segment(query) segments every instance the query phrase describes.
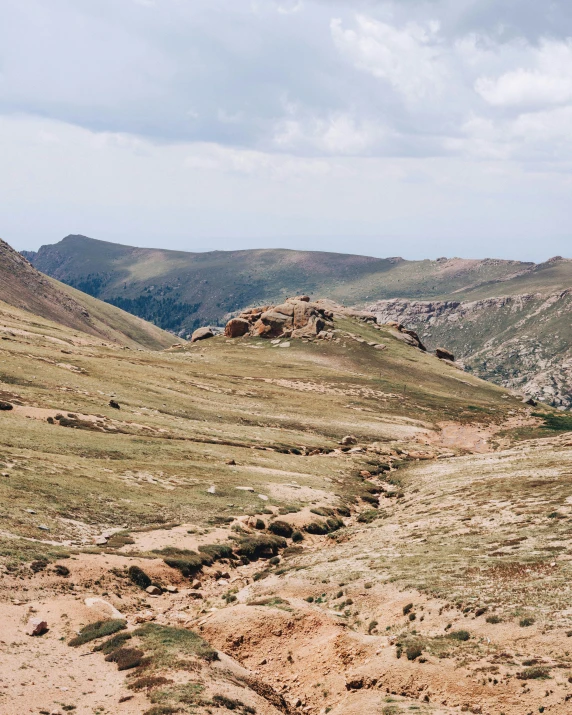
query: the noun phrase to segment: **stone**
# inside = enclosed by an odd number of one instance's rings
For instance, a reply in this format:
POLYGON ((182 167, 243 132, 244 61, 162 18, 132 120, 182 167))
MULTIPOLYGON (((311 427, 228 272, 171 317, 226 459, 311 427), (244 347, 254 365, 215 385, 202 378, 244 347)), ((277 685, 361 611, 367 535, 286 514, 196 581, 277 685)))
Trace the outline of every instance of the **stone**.
POLYGON ((4 401, 0 401, 0 411, 9 411, 13 409, 13 405, 9 403, 4 401))
POLYGON ((145 589, 147 594, 157 596, 162 594, 162 589, 159 587, 155 585, 150 585, 145 589))
POLYGON ((120 410, 120 406, 118 402, 112 399, 111 401, 110 399, 109 406, 112 407, 114 409, 120 410))
POLYGON ((213 331, 208 327, 202 327, 204 328, 199 328, 193 332, 191 339, 191 343, 193 343, 202 340, 208 339, 214 337, 213 331))
POLYGON ((455 361, 455 357, 454 356, 451 352, 444 348, 440 347, 437 347, 435 353, 436 355, 439 359, 446 360, 453 362, 455 361))
POLYGON ((533 399, 535 398, 530 397, 526 397, 523 399, 523 403, 527 405, 535 407, 538 404, 536 400, 533 399))
POLYGON ((48 531, 51 529, 48 526, 44 525, 39 525, 38 528, 43 531, 48 531))
POLYGON ((277 347, 282 348, 288 348, 292 345, 291 344, 290 342, 286 342, 282 343, 277 347))
POLYGON ((225 328, 224 333, 226 337, 233 338, 241 337, 249 333, 250 329, 250 322, 243 318, 234 318, 227 322, 225 328))
POLYGON ((171 585, 167 585, 165 589, 168 593, 173 594, 179 593, 177 587, 171 585))
POLYGON ((26 629, 26 633, 31 636, 40 636, 48 631, 48 626, 47 621, 37 617, 33 617, 29 619, 26 629))
POLYGON ((211 494, 215 494, 216 493, 216 489, 215 485, 213 485, 207 489, 207 493, 211 494))
POLYGON ((352 435, 347 435, 349 436, 345 436, 341 441, 340 444, 344 446, 353 445, 357 444, 357 439, 356 437, 352 435))
POLYGON ((106 545, 108 541, 108 539, 107 538, 103 536, 99 536, 94 539, 94 544, 100 546, 106 545))
POLYGON ((236 461, 233 459, 231 459, 227 461, 226 464, 230 466, 234 466, 236 465, 236 461))
POLYGON ((191 589, 200 589, 201 587, 201 582, 198 580, 194 580, 191 585, 191 589))

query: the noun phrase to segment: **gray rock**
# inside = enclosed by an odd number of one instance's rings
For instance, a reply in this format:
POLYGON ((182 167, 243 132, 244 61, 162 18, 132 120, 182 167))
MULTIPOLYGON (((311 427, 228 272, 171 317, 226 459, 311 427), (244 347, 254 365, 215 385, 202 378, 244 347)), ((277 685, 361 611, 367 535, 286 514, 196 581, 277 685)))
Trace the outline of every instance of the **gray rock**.
POLYGON ((192 343, 202 340, 208 339, 214 337, 214 334, 211 328, 207 327, 203 327, 198 329, 193 332, 191 339, 192 343))

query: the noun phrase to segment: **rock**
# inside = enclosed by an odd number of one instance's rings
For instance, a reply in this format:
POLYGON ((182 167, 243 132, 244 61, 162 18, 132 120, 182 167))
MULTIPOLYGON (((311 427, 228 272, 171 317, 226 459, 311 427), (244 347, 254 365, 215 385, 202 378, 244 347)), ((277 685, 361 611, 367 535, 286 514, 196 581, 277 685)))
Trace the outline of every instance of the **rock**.
POLYGON ((523 403, 527 405, 535 407, 538 404, 536 400, 535 400, 531 397, 526 397, 523 399, 523 403))
POLYGON ((44 525, 40 525, 37 527, 41 530, 45 531, 49 531, 51 529, 48 526, 44 525))
POLYGON ((353 445, 357 444, 357 439, 356 437, 352 435, 347 435, 349 436, 345 436, 341 441, 340 444, 344 446, 353 445))
POLYGON ((191 343, 193 343, 202 340, 208 339, 214 337, 213 331, 208 327, 204 327, 198 329, 193 332, 191 339, 191 343))
POLYGON ((177 587, 171 585, 167 585, 169 586, 166 586, 165 591, 166 591, 171 594, 175 594, 179 592, 178 591, 177 587))
POLYGON ((100 546, 106 545, 108 541, 108 539, 107 538, 103 536, 99 536, 94 539, 94 544, 100 546))
POLYGON ((0 402, 0 411, 9 411, 13 409, 13 405, 7 402, 1 401, 0 402))
POLYGON ((201 600, 204 598, 202 593, 199 591, 193 591, 189 593, 189 597, 192 599, 197 600, 201 600))
POLYGON ((226 464, 230 466, 234 466, 236 465, 236 461, 233 459, 231 459, 227 461, 226 464))
POLYGON ((201 587, 201 582, 198 580, 194 580, 191 585, 191 589, 200 589, 201 587))
POLYGON ((440 347, 438 347, 435 352, 436 356, 440 359, 447 360, 452 362, 456 361, 454 356, 451 352, 444 348, 440 347))
POLYGON ((112 407, 114 409, 120 410, 120 406, 118 402, 112 399, 111 401, 110 399, 109 406, 112 407))
POLYGON ((282 343, 277 347, 282 348, 288 348, 292 345, 291 344, 290 342, 286 342, 282 343))
POLYGON ((46 621, 40 618, 34 617, 29 619, 26 629, 26 633, 31 636, 40 636, 48 631, 48 625, 46 621))
POLYGON ((216 489, 215 485, 213 485, 207 489, 207 493, 211 494, 215 494, 216 493, 216 489))
POLYGON ((238 486, 234 488, 237 490, 238 490, 250 492, 254 492, 254 488, 253 487, 243 486, 238 486))
POLYGON ((261 494, 258 494, 258 497, 263 500, 266 501, 268 501, 269 497, 265 495, 261 494))
POLYGON ((249 321, 243 318, 232 318, 226 325, 224 332, 225 336, 231 338, 235 338, 243 336, 249 333, 250 329, 250 325, 249 321))
POLYGON ((155 585, 150 585, 144 590, 150 595, 157 595, 157 596, 162 594, 162 589, 159 587, 155 585))

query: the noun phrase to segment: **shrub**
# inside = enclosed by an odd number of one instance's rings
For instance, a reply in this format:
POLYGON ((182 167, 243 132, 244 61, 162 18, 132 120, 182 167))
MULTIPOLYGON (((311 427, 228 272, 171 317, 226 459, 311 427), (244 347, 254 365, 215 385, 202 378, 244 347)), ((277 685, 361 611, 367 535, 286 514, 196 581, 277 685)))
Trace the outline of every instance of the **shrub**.
POLYGON ((152 582, 150 577, 139 567, 135 565, 131 565, 128 570, 128 574, 131 581, 136 585, 143 590, 150 586, 152 582))
POLYGON ((185 629, 151 623, 147 623, 134 631, 133 635, 139 637, 143 642, 145 648, 154 652, 154 659, 165 662, 174 657, 178 658, 182 655, 194 655, 208 662, 219 660, 218 652, 198 635, 192 631, 185 629))
POLYGON ((330 532, 337 531, 345 526, 344 522, 339 518, 335 517, 331 517, 326 519, 326 523, 330 532))
POLYGON ((403 607, 403 615, 408 615, 412 609, 413 609, 414 605, 413 603, 410 603, 403 607))
POLYGON ((531 617, 524 617, 526 618, 522 618, 519 622, 520 627, 527 627, 532 626, 535 622, 535 618, 531 617))
POLYGON ((294 530, 292 526, 288 523, 281 520, 277 520, 269 524, 269 531, 278 536, 289 538, 292 536, 294 530))
POLYGON ((326 507, 315 507, 310 509, 310 512, 316 515, 324 517, 333 516, 334 514, 334 510, 330 508, 326 507))
POLYGON ((380 517, 379 511, 373 510, 367 510, 358 515, 357 520, 360 523, 365 523, 367 524, 371 523, 380 517))
POLYGON ((407 647, 405 652, 407 659, 411 661, 417 659, 422 653, 422 648, 417 644, 412 644, 407 647))
POLYGON ((172 715, 180 712, 181 709, 166 705, 156 705, 151 708, 145 711, 144 715, 172 715))
POLYGON ((271 565, 278 565, 280 562, 280 557, 276 556, 270 559, 268 563, 271 565))
POLYGON ((243 537, 238 540, 238 553, 254 561, 259 558, 275 556, 279 550, 285 548, 287 544, 286 540, 282 537, 275 535, 267 535, 257 534, 243 537))
POLYGON ((497 624, 502 622, 502 620, 499 616, 492 614, 494 615, 491 615, 486 618, 486 622, 492 624, 497 624))
POLYGON ((366 502, 375 506, 379 506, 379 497, 368 493, 365 493, 360 495, 361 499, 366 502))
POLYGON ((146 690, 150 690, 163 685, 171 684, 173 681, 162 676, 145 676, 138 679, 128 685, 129 689, 137 691, 146 690))
POLYGON ((231 546, 223 544, 206 544, 198 546, 198 552, 211 558, 215 561, 225 558, 231 558, 233 555, 233 551, 231 546))
POLYGON ((304 540, 304 537, 301 531, 297 530, 292 533, 292 541, 295 542, 300 542, 304 540))
POLYGON ((550 672, 548 667, 535 667, 525 668, 525 670, 521 672, 517 673, 517 678, 522 680, 537 679, 548 679, 550 676, 550 672))
POLYGON ((119 648, 106 656, 105 660, 108 662, 113 662, 117 664, 118 670, 122 671, 140 666, 144 653, 142 650, 135 648, 119 648))
POLYGON ((447 638, 460 641, 468 641, 471 637, 469 632, 465 630, 459 630, 457 631, 452 631, 447 634, 447 638))
POLYGON ((351 516, 351 511, 348 507, 344 506, 338 506, 335 511, 339 515, 348 518, 351 516))
POLYGON ((258 530, 263 530, 266 528, 266 524, 265 523, 262 519, 258 518, 257 518, 255 523, 254 528, 258 530))
POLYGON ((373 620, 369 623, 368 628, 368 634, 371 634, 374 629, 378 626, 378 622, 375 620, 373 620))
POLYGON ((55 573, 60 576, 65 577, 69 576, 70 572, 69 568, 61 564, 55 564, 54 569, 55 573))
POLYGON ((122 646, 123 646, 126 641, 132 638, 131 634, 126 632, 120 632, 113 636, 105 642, 94 647, 94 652, 102 651, 104 654, 108 654, 122 646))
POLYGON ((121 619, 109 619, 92 623, 87 625, 81 629, 78 635, 69 641, 69 645, 73 647, 79 646, 96 639, 106 637, 126 628, 127 624, 125 620, 121 619))
POLYGON ((245 707, 243 702, 239 700, 229 698, 223 695, 214 695, 212 698, 212 702, 218 707, 223 707, 229 710, 233 711, 240 708, 241 709, 245 707))
POLYGON ((316 521, 317 522, 311 522, 305 525, 304 529, 307 533, 315 535, 326 535, 329 531, 328 526, 324 522, 320 522, 316 521))
POLYGON ((207 553, 200 554, 190 550, 171 547, 167 547, 159 550, 154 550, 154 553, 162 555, 165 563, 170 567, 178 570, 187 578, 195 575, 205 564, 210 565, 213 563, 213 558, 207 553))

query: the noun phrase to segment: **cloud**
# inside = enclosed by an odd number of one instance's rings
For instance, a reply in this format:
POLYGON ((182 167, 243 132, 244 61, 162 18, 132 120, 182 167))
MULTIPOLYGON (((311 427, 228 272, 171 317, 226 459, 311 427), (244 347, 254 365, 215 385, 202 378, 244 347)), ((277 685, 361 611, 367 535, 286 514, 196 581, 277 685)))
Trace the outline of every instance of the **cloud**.
POLYGON ((475 88, 485 101, 494 106, 505 107, 542 107, 547 105, 564 104, 572 101, 572 40, 561 42, 542 38, 538 47, 523 46, 523 61, 533 66, 530 68, 518 67, 497 77, 481 77, 476 80, 475 88))
POLYGON ((332 19, 330 26, 333 40, 338 50, 351 60, 357 68, 387 82, 407 99, 413 101, 442 94, 448 75, 447 65, 443 59, 443 50, 439 42, 439 23, 433 20, 425 26, 410 22, 402 28, 372 19, 363 15, 357 15, 354 29, 344 29, 341 18, 332 19))

